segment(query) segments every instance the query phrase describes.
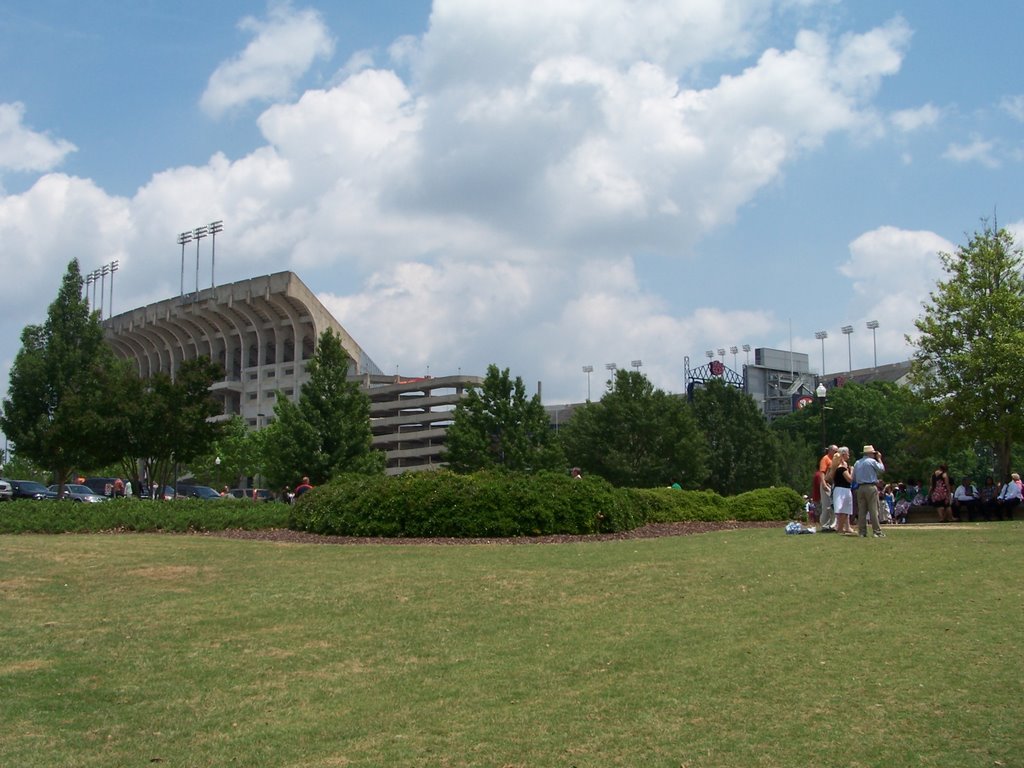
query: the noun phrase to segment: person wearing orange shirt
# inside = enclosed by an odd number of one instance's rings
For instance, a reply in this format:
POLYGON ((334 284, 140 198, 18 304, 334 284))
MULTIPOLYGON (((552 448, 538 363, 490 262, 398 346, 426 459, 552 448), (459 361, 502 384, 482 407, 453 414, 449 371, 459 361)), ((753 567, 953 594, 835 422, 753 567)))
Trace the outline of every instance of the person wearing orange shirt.
POLYGON ((821 499, 819 507, 820 532, 836 532, 836 520, 831 497, 832 487, 825 478, 832 465, 833 459, 838 449, 836 445, 829 445, 819 462, 818 472, 820 473, 819 490, 821 499))

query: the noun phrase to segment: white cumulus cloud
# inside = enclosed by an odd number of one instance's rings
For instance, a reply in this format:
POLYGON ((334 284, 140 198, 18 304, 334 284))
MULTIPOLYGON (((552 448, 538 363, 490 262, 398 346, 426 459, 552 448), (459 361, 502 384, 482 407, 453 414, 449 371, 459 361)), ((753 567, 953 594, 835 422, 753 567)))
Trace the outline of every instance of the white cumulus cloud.
POLYGON ((65 140, 52 138, 46 134, 34 131, 24 125, 25 105, 19 102, 12 103, 0 103, 0 170, 25 171, 48 171, 58 166, 69 153, 76 151, 75 145, 65 140))
POLYGON ((201 108, 213 117, 219 117, 231 110, 253 101, 271 101, 290 96, 297 80, 306 73, 317 58, 327 58, 333 53, 334 45, 320 15, 314 10, 294 10, 288 5, 272 6, 266 21, 247 16, 239 24, 240 29, 253 35, 253 39, 239 55, 222 63, 212 74, 200 101, 201 108))

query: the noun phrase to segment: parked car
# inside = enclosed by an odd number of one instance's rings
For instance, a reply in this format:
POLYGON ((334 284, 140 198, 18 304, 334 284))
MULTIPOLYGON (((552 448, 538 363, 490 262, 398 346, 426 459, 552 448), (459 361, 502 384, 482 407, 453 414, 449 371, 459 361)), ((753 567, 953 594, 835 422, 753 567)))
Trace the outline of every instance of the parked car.
POLYGON ((10 482, 6 480, 0 480, 0 501, 11 501, 13 493, 10 482))
POLYGON ((108 497, 114 496, 114 485, 118 478, 112 477, 86 477, 83 484, 89 487, 93 493, 108 497))
MULTIPOLYGON (((154 499, 154 489, 152 486, 144 484, 140 490, 139 495, 141 499, 154 499)), ((176 498, 174 486, 166 485, 163 488, 163 499, 170 500, 176 498)), ((158 495, 160 488, 158 485, 155 489, 158 495)))
POLYGON ((179 483, 177 487, 177 492, 179 497, 194 498, 198 498, 206 500, 218 500, 221 498, 219 493, 211 487, 200 485, 183 484, 179 483))
MULTIPOLYGON (((78 484, 65 484, 63 494, 58 498, 73 500, 71 501, 94 503, 108 501, 109 497, 96 493, 89 486, 78 484)), ((56 484, 49 486, 49 490, 59 495, 59 486, 56 484)))
POLYGON ((9 480, 12 490, 12 498, 17 499, 50 500, 57 498, 56 492, 51 491, 39 482, 27 480, 9 480))
POLYGON ((276 500, 273 492, 269 489, 262 488, 250 489, 237 488, 229 490, 229 494, 236 499, 241 499, 266 502, 276 500))

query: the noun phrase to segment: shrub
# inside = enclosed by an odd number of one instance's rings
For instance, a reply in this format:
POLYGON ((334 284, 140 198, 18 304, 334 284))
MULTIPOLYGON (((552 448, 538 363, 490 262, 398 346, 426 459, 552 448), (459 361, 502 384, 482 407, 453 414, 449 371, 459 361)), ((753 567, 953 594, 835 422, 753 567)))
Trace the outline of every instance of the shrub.
POLYGON ((239 528, 252 530, 283 527, 287 525, 288 514, 286 504, 254 503, 234 500, 212 501, 193 499, 154 502, 131 499, 113 499, 103 503, 78 503, 67 501, 41 501, 21 500, 0 505, 0 533, 36 533, 95 532, 112 530, 184 532, 189 531, 211 531, 239 528))
POLYGON ((293 507, 290 524, 293 528, 319 533, 360 536, 457 537, 495 537, 612 532, 635 528, 645 520, 640 507, 627 491, 619 490, 597 477, 580 481, 558 473, 523 474, 488 471, 465 475, 442 471, 427 473, 408 473, 393 477, 342 476, 301 497, 293 507))
POLYGON ((803 500, 800 494, 788 487, 771 487, 747 492, 727 499, 730 519, 742 521, 760 521, 789 520, 801 514, 803 506, 803 500))
POLYGON ((659 488, 655 489, 632 489, 631 493, 642 507, 645 521, 655 523, 694 521, 719 521, 731 519, 728 501, 713 491, 698 491, 659 488))

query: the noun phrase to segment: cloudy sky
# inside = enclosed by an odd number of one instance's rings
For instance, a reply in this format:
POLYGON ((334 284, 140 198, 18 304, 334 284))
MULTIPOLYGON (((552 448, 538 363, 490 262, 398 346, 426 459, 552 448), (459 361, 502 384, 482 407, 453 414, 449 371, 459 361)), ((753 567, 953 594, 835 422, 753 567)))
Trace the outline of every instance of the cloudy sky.
MULTIPOLYGON (((657 386, 680 392, 685 357, 702 366, 706 351, 746 344, 808 352, 813 370, 823 367, 817 331, 826 329, 825 372, 870 366, 874 347, 865 321, 877 320, 878 363, 908 359, 907 334, 941 271, 937 251, 952 251, 987 217, 1024 235, 1024 90, 1019 43, 1024 7, 1018 0, 934 4, 934 0, 354 0, 277 3, 193 0, 83 3, 66 0, 0 0, 0 374, 5 382, 24 324, 42 321, 69 260, 77 256, 85 273, 117 258, 113 314, 179 294, 181 277, 180 232, 217 219, 225 223, 217 242, 217 283, 291 268, 321 299, 386 373, 481 373, 493 362, 543 389, 545 402, 580 401, 588 392, 584 365, 594 365, 593 397, 600 393, 606 364, 638 361, 657 386)), ((200 284, 210 284, 208 239, 203 242, 200 284)))

